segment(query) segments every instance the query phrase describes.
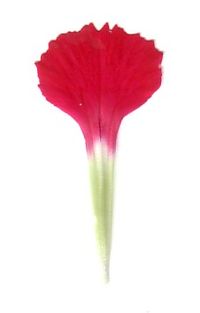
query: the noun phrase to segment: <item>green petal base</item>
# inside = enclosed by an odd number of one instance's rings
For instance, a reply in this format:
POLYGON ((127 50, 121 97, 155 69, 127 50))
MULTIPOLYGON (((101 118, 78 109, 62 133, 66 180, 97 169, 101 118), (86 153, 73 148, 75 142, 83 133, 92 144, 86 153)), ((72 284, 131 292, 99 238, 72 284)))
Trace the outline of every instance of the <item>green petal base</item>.
POLYGON ((105 144, 101 143, 97 143, 95 147, 93 153, 89 155, 89 169, 91 186, 93 205, 95 217, 95 221, 96 235, 97 243, 100 256, 103 266, 103 271, 105 282, 109 282, 109 268, 111 248, 112 232, 113 207, 114 173, 114 155, 109 152, 105 144))

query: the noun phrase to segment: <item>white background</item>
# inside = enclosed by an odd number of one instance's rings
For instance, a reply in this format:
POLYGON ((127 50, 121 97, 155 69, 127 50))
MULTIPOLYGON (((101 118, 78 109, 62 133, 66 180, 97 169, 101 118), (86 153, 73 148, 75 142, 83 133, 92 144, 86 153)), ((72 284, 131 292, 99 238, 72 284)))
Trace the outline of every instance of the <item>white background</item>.
POLYGON ((2 1, 0 7, 0 204, 0 313, 65 313, 93 312, 156 313, 200 313, 200 306, 200 129, 200 29, 198 1, 140 1, 110 1, 106 0, 96 1, 60 1, 2 1), (162 87, 147 103, 124 120, 119 135, 116 182, 115 221, 111 267, 111 283, 105 287, 101 282, 96 259, 85 148, 83 138, 78 126, 72 119, 44 100, 37 86, 38 81, 34 63, 47 48, 48 41, 57 37, 59 33, 80 29, 83 25, 92 21, 99 27, 108 21, 111 27, 116 23, 130 33, 139 32, 147 38, 156 39, 157 47, 165 52, 163 64, 164 74, 162 87))

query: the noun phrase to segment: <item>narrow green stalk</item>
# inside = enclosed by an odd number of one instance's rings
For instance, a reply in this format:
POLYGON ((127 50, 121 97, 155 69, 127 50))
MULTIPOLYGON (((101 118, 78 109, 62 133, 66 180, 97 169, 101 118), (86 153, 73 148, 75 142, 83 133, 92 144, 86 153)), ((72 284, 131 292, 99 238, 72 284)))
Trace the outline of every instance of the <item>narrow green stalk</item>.
POLYGON ((95 226, 96 232, 97 243, 101 260, 102 262, 105 281, 108 282, 109 280, 109 266, 111 249, 112 233, 113 204, 113 198, 114 176, 114 155, 109 154, 107 147, 101 143, 96 146, 93 154, 89 158, 89 167, 92 196, 94 212, 96 220, 95 226))

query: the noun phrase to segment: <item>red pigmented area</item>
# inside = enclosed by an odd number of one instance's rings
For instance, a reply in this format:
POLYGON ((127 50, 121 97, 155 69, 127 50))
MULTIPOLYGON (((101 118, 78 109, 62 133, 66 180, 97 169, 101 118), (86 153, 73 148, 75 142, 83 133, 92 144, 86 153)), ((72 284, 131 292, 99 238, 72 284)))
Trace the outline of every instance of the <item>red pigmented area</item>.
POLYGON ((35 63, 37 68, 39 80, 39 87, 47 100, 74 118, 80 126, 85 137, 88 153, 92 152, 95 142, 100 141, 105 142, 111 152, 115 153, 117 135, 120 124, 124 116, 125 116, 146 102, 161 85, 161 64, 163 53, 156 48, 153 40, 147 40, 138 34, 128 34, 121 28, 116 25, 111 29, 107 23, 98 31, 92 23, 85 26, 78 32, 69 32, 58 36, 56 40, 51 41, 47 51, 41 56, 41 60, 35 63))

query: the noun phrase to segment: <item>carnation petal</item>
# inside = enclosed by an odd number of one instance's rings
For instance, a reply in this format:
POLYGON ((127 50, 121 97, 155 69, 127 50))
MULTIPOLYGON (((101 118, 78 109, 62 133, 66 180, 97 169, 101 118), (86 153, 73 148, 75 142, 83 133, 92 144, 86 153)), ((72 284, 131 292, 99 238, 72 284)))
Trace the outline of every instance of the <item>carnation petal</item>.
POLYGON ((109 264, 111 245, 113 197, 114 161, 118 131, 122 120, 126 115, 135 110, 145 103, 161 85, 162 72, 161 65, 163 53, 156 48, 153 40, 147 40, 138 33, 134 34, 129 34, 116 24, 112 29, 107 22, 99 31, 91 22, 77 32, 70 32, 59 35, 56 39, 49 42, 48 50, 42 54, 41 59, 35 63, 37 68, 40 90, 47 100, 72 117, 79 125, 85 138, 88 155, 95 217, 96 217, 96 229, 98 242, 103 263, 106 281, 109 276, 109 264))

